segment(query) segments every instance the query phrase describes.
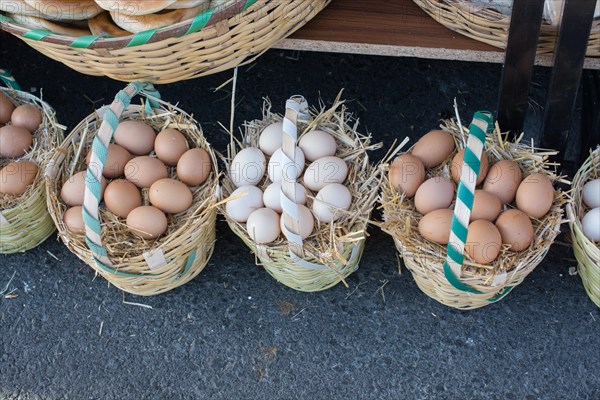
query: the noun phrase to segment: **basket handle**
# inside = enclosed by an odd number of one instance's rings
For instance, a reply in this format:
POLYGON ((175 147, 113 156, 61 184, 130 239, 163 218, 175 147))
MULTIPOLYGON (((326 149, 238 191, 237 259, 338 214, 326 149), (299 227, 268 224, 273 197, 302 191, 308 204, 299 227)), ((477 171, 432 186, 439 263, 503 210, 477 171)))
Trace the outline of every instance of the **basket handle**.
MULTIPOLYGON (((304 259, 303 243, 299 227, 299 207, 296 198, 296 172, 294 167, 294 173, 287 173, 291 169, 290 165, 295 167, 295 154, 298 138, 298 121, 308 121, 310 118, 308 103, 303 96, 298 95, 290 98, 286 103, 286 111, 283 123, 282 162, 283 167, 281 191, 280 196, 282 206, 283 230, 284 235, 288 241, 290 260, 300 267, 313 270, 322 270, 330 268, 322 264, 309 262, 304 259)), ((360 254, 360 246, 355 243, 348 263, 353 263, 360 254)))
MULTIPOLYGON (((460 180, 458 184, 456 201, 452 219, 450 236, 447 248, 447 257, 443 267, 445 276, 449 283, 459 290, 477 294, 482 293, 460 281, 462 266, 464 259, 464 251, 467 238, 469 221, 473 205, 476 182, 480 172, 481 160, 485 145, 486 135, 492 133, 494 126, 494 119, 490 111, 479 111, 475 113, 469 129, 469 133, 464 154, 460 180)), ((497 296, 489 301, 498 301, 513 288, 508 286, 497 296)))
POLYGON ((0 69, 0 80, 2 80, 7 87, 16 90, 21 90, 21 87, 9 71, 2 69, 0 69))
POLYGON ((119 119, 125 109, 130 105, 132 98, 140 93, 149 99, 146 103, 146 113, 153 114, 153 108, 158 108, 159 93, 152 84, 145 82, 132 82, 124 89, 117 93, 113 102, 110 106, 103 109, 102 122, 93 142, 90 162, 86 172, 86 186, 82 211, 86 234, 86 242, 98 266, 106 271, 124 276, 139 276, 135 274, 127 274, 111 268, 113 264, 109 258, 107 250, 103 247, 101 236, 101 226, 99 216, 99 206, 101 195, 101 185, 102 173, 107 157, 109 144, 119 123, 119 119))

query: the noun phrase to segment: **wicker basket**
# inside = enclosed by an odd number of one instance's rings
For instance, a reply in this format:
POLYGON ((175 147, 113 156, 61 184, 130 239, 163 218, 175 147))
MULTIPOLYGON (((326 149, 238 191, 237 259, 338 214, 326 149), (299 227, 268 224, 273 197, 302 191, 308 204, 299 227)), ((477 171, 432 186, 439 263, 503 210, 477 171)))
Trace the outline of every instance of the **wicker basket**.
MULTIPOLYGON (((255 255, 259 264, 276 280, 293 289, 306 292, 323 291, 342 282, 347 286, 345 279, 357 270, 367 235, 367 228, 371 212, 375 204, 381 179, 380 169, 370 164, 367 152, 381 147, 381 144, 371 144, 371 137, 357 133, 357 123, 347 111, 339 97, 329 110, 322 103, 320 110, 309 110, 305 102, 299 115, 297 110, 293 111, 294 118, 289 125, 296 127, 295 132, 285 132, 292 140, 284 140, 284 154, 294 154, 295 143, 305 133, 317 128, 327 132, 335 138, 338 148, 336 155, 346 162, 349 170, 346 185, 352 194, 352 205, 337 221, 328 224, 315 222, 315 228, 311 236, 304 240, 287 233, 274 242, 267 245, 257 245, 248 234, 245 223, 239 223, 229 217, 223 205, 221 210, 233 232, 240 237, 255 255)), ((257 147, 260 134, 269 124, 281 121, 282 117, 271 112, 271 105, 265 101, 262 119, 246 123, 242 140, 238 142, 232 138, 225 161, 229 170, 232 160, 240 149, 248 147, 257 147)), ((223 197, 229 197, 236 187, 227 175, 223 180, 223 197)), ((298 106, 297 98, 291 98, 287 104, 286 119, 290 114, 290 107, 298 106)), ((295 212, 284 207, 282 218, 292 218, 291 213, 298 213, 294 203, 295 212)), ((265 176, 257 186, 263 190, 271 183, 265 176)), ((306 206, 310 209, 314 200, 309 191, 306 206)), ((282 192, 286 193, 286 185, 294 184, 283 179, 282 192)))
MULTIPOLYGON (((413 200, 400 195, 392 186, 387 172, 384 178, 381 201, 384 212, 384 221, 381 228, 391 235, 400 254, 421 290, 432 298, 445 305, 460 309, 473 309, 485 306, 501 299, 526 278, 542 260, 559 232, 563 214, 563 206, 567 199, 566 194, 557 188, 551 210, 540 220, 532 220, 534 231, 534 239, 529 248, 521 252, 514 252, 503 246, 497 259, 490 265, 482 265, 465 258, 462 264, 458 264, 458 274, 450 268, 451 263, 448 256, 447 247, 434 243, 423 238, 418 231, 418 225, 421 215, 416 211, 413 200)), ((494 161, 509 159, 518 163, 525 176, 535 172, 544 173, 554 184, 561 179, 550 171, 548 157, 557 153, 549 151, 539 151, 517 139, 514 143, 506 141, 497 126, 493 134, 488 134, 485 143, 490 164, 494 161)), ((465 148, 469 129, 464 128, 465 132, 452 120, 442 122, 441 128, 452 134, 459 149, 465 148)), ((427 178, 435 176, 450 176, 450 164, 455 152, 442 166, 428 171, 427 178)), ((456 207, 455 216, 460 208, 456 207)), ((458 193, 462 192, 459 186, 458 193)))
MULTIPOLYGON (((18 86, 14 80, 6 71, 0 70, 0 77, 10 88, 0 87, 0 92, 7 96, 15 105, 32 104, 42 110, 43 120, 39 129, 33 133, 35 147, 20 159, 35 162, 38 166, 38 173, 30 187, 20 196, 0 196, 0 253, 5 254, 20 252, 34 248, 51 235, 54 231, 55 227, 46 207, 46 192, 43 171, 56 146, 63 138, 64 127, 58 124, 54 110, 45 102, 31 94, 18 90, 18 86)), ((7 159, 1 159, 0 168, 15 160, 7 159)))
MULTIPOLYGON (((461 6, 459 0, 412 0, 435 20, 450 29, 471 38, 502 49, 506 48, 510 22, 510 18, 493 9, 487 8, 476 10, 470 9, 466 6, 461 6)), ((538 54, 550 54, 554 52, 558 31, 558 27, 543 22, 541 29, 538 47, 538 54)), ((594 57, 600 57, 600 19, 594 19, 588 45, 587 56, 594 57)))
POLYGON ((40 52, 84 74, 99 76, 104 75, 117 80, 129 82, 139 80, 163 84, 217 73, 254 60, 275 44, 301 27, 326 6, 330 0, 299 0, 281 1, 259 0, 232 0, 224 5, 206 11, 191 20, 156 30, 144 32, 132 36, 119 38, 83 37, 70 37, 27 29, 4 16, 0 15, 0 28, 15 35, 40 52))
POLYGON ((586 160, 575 176, 573 183, 572 195, 573 201, 567 205, 567 211, 569 218, 574 252, 578 262, 578 270, 589 297, 600 308, 600 247, 585 236, 582 230, 581 219, 587 210, 586 206, 583 204, 581 195, 584 184, 589 180, 600 178, 600 147, 591 153, 590 157, 586 160))
MULTIPOLYGON (((61 238, 71 251, 118 288, 130 293, 147 296, 166 292, 191 280, 203 270, 212 254, 216 237, 216 209, 219 176, 216 159, 197 122, 182 110, 158 99, 151 85, 134 82, 119 93, 110 107, 104 107, 84 119, 67 137, 54 154, 46 172, 48 206, 61 238), (146 241, 130 233, 123 221, 99 206, 96 193, 91 176, 98 173, 98 168, 87 168, 84 218, 86 225, 86 235, 72 234, 63 221, 63 215, 67 208, 59 197, 62 185, 74 172, 86 169, 86 154, 94 142, 94 155, 98 146, 105 147, 112 137, 115 118, 122 120, 142 120, 156 129, 175 128, 186 136, 191 147, 201 147, 211 155, 213 170, 205 183, 197 187, 192 187, 193 203, 188 211, 168 217, 168 231, 156 240, 146 241), (147 99, 145 106, 129 105, 131 98, 138 92, 147 99), (94 205, 87 201, 94 197, 94 205), (89 212, 89 217, 85 219, 85 211, 89 212)), ((147 194, 145 189, 142 194, 146 198, 147 194)))

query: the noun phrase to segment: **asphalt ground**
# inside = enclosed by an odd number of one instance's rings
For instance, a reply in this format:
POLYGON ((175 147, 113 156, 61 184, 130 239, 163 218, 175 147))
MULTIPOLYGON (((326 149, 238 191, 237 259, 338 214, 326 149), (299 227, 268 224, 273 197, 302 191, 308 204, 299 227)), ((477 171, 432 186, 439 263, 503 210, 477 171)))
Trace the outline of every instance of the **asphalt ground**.
MULTIPOLYGON (((420 292, 406 267, 399 265, 391 237, 372 227, 359 270, 348 279, 349 288, 340 285, 322 293, 299 293, 278 283, 254 263, 254 257, 219 217, 216 251, 205 271, 189 284, 159 296, 147 298, 125 294, 98 277, 54 236, 28 253, 0 257, 0 365, 0 399, 181 399, 402 399, 599 399, 600 391, 600 311, 586 296, 580 277, 573 274, 576 262, 564 234, 536 270, 501 302, 473 311, 459 311, 443 306, 420 292)), ((362 132, 369 131, 389 149, 395 139, 417 139, 452 114, 452 102, 456 96, 463 118, 469 120, 475 110, 496 108, 501 65, 412 59, 272 51, 239 70, 235 123, 260 117, 263 98, 268 97, 280 113, 288 96, 301 93, 314 105, 320 98, 329 105, 342 88, 350 109, 360 118, 362 132)), ((101 77, 85 76, 37 53, 21 42, 0 32, 0 67, 11 70, 24 89, 44 96, 69 130, 100 105, 108 103, 125 84, 101 77)), ((214 148, 224 151, 228 139, 217 123, 230 121, 229 92, 213 90, 232 77, 231 71, 203 78, 159 87, 163 98, 194 114, 214 148)), ((525 135, 536 140, 550 71, 546 68, 536 68, 525 135)), ((372 156, 375 162, 385 154, 383 149, 372 156)))

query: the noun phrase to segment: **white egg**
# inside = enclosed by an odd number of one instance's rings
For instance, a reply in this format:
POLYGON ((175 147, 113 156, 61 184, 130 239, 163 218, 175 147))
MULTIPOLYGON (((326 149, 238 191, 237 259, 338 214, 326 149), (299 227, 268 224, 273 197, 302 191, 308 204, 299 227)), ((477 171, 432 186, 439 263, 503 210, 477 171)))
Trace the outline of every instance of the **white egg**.
POLYGON ((266 244, 275 241, 279 236, 281 232, 280 227, 280 217, 276 212, 268 208, 261 208, 256 210, 249 216, 246 224, 246 228, 249 235, 257 244, 266 244))
POLYGON ((260 135, 259 140, 259 147, 262 152, 270 157, 278 148, 282 147, 283 135, 283 122, 278 122, 270 125, 266 127, 260 135))
POLYGON ((335 183, 326 186, 318 192, 313 203, 313 211, 315 215, 320 222, 328 223, 336 220, 342 216, 342 213, 337 210, 347 210, 351 207, 352 197, 350 191, 342 184, 335 183))
POLYGON ((304 176, 304 185, 311 190, 316 191, 320 190, 326 186, 333 183, 342 183, 346 180, 348 173, 348 167, 344 160, 333 156, 327 156, 319 159, 310 164, 306 170, 304 176))
POLYGON ((600 179, 594 179, 594 180, 587 182, 584 186, 582 191, 582 195, 583 201, 588 207, 593 208, 600 207, 600 179))
POLYGON ((584 235, 589 239, 593 241, 600 241, 600 207, 598 207, 593 209, 586 213, 582 220, 582 226, 584 235))
POLYGON ((282 181, 284 172, 289 179, 298 179, 304 170, 305 160, 304 154, 300 148, 296 147, 295 150, 294 162, 288 162, 284 164, 283 159, 283 152, 281 148, 277 149, 269 161, 268 170, 268 174, 271 181, 273 182, 282 181))
POLYGON ((257 148, 250 147, 242 150, 235 156, 230 166, 229 175, 232 181, 236 187, 240 187, 248 185, 257 185, 264 176, 266 168, 266 160, 264 154, 257 148))
POLYGON ((337 149, 337 145, 333 136, 326 132, 319 130, 315 130, 304 134, 297 145, 302 149, 307 160, 311 162, 327 156, 335 156, 337 149))
MULTIPOLYGON (((282 213, 281 198, 281 187, 282 183, 280 181, 273 183, 266 188, 263 195, 263 202, 266 207, 272 209, 278 213, 282 213)), ((295 198, 297 204, 306 204, 306 189, 301 184, 297 183, 295 184, 296 194, 296 200, 295 198)))
MULTIPOLYGON (((314 227, 314 218, 311 212, 307 207, 303 205, 298 205, 299 217, 299 225, 300 235, 303 240, 307 238, 312 234, 314 227)), ((280 227, 282 232, 285 232, 285 219, 283 214, 280 219, 280 227)))
POLYGON ((250 186, 244 186, 237 189, 230 195, 233 197, 239 197, 226 203, 226 212, 229 217, 238 222, 246 222, 250 214, 256 210, 263 207, 263 193, 258 187, 249 185, 250 186))

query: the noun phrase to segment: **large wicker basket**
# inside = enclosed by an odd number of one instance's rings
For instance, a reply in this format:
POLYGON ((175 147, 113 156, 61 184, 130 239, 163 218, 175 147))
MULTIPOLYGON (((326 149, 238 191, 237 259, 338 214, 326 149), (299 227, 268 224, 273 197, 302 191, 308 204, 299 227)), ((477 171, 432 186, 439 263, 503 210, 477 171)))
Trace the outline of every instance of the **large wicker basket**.
MULTIPOLYGON (((510 21, 510 17, 502 14, 492 8, 475 9, 460 5, 460 0, 412 0, 435 20, 450 29, 471 38, 502 49, 506 49, 510 21)), ((538 54, 550 54, 554 52, 559 28, 548 23, 542 23, 538 48, 538 54)), ((600 19, 594 19, 588 45, 587 56, 594 57, 600 57, 600 19)))
MULTIPOLYGON (((42 110, 43 120, 39 129, 33 133, 34 141, 34 148, 19 160, 33 161, 38 167, 38 173, 30 187, 22 194, 18 196, 0 196, 0 253, 5 254, 25 251, 35 247, 51 235, 54 231, 55 227, 46 207, 46 190, 43 171, 53 152, 56 145, 62 141, 64 128, 57 121, 55 112, 48 104, 32 94, 19 90, 14 80, 6 71, 0 70, 0 77, 10 88, 0 87, 0 92, 7 96, 15 105, 32 104, 42 110)), ((1 159, 0 168, 15 160, 7 159, 1 159)))
POLYGON ((84 74, 99 76, 104 75, 117 80, 129 82, 139 80, 163 84, 207 75, 230 69, 241 64, 251 62, 275 44, 301 27, 326 6, 330 0, 292 0, 288 1, 266 0, 233 0, 223 5, 206 11, 191 20, 156 30, 118 38, 104 38, 96 36, 72 37, 31 30, 0 14, 0 28, 15 35, 40 52, 84 74))
POLYGON ((157 98, 157 92, 149 85, 134 82, 119 93, 110 107, 104 107, 87 117, 73 130, 56 150, 46 171, 46 180, 49 210, 57 226, 60 237, 70 250, 118 288, 137 295, 153 295, 165 292, 188 282, 203 270, 212 254, 216 237, 216 209, 219 175, 215 155, 196 121, 184 111, 157 98), (156 240, 145 241, 129 232, 123 220, 116 217, 102 207, 98 208, 98 197, 91 176, 97 168, 86 168, 86 153, 94 146, 94 152, 110 140, 117 120, 141 120, 156 129, 175 128, 185 135, 190 146, 202 148, 210 154, 213 167, 211 174, 204 184, 191 188, 193 195, 193 204, 186 212, 169 216, 167 232, 156 240), (67 208, 59 196, 62 185, 74 172, 87 169, 86 200, 84 206, 85 235, 71 233, 63 221, 63 216, 67 208), (145 106, 129 105, 131 99, 137 92, 146 98, 145 106), (88 211, 88 197, 96 199, 88 211), (97 223, 88 223, 91 217, 97 223))
POLYGON ((588 210, 582 201, 582 189, 585 183, 590 180, 600 178, 600 147, 591 153, 590 157, 586 160, 573 179, 572 192, 573 202, 567 205, 567 210, 569 218, 574 252, 578 262, 578 271, 587 292, 591 300, 600 308, 600 248, 598 244, 593 242, 584 235, 582 230, 581 219, 588 210))
MULTIPOLYGON (((255 256, 258 264, 263 266, 268 273, 281 283, 296 290, 307 292, 314 292, 328 289, 341 282, 347 286, 346 278, 357 270, 365 243, 370 215, 375 205, 381 180, 380 169, 369 162, 368 151, 380 148, 382 144, 372 144, 370 135, 362 135, 356 131, 358 124, 347 111, 339 97, 333 106, 327 109, 322 103, 320 109, 304 109, 303 118, 298 117, 297 121, 290 122, 290 126, 297 126, 297 133, 285 132, 296 139, 284 142, 284 152, 289 150, 289 154, 294 154, 293 148, 302 135, 315 129, 323 130, 335 138, 338 148, 336 155, 344 160, 348 166, 348 178, 345 184, 352 194, 352 203, 349 210, 341 213, 341 218, 332 223, 320 223, 315 220, 315 229, 307 239, 294 241, 288 233, 282 234, 276 242, 259 246, 248 234, 245 223, 240 223, 229 217, 224 205, 221 210, 233 232, 242 239, 255 256)), ((269 124, 282 121, 282 116, 271 112, 271 105, 267 101, 263 109, 263 119, 245 123, 245 131, 241 141, 232 139, 225 162, 230 170, 232 160, 238 152, 247 147, 257 147, 260 134, 269 124)), ((223 178, 223 197, 227 200, 236 187, 228 175, 223 178)), ((265 176, 257 185, 262 191, 272 182, 265 176)), ((311 209, 314 199, 309 191, 306 206, 311 209)), ((290 114, 290 103, 294 104, 294 97, 288 101, 286 120, 290 114)), ((282 218, 286 218, 287 211, 284 205, 282 218)), ((285 194, 285 178, 282 185, 285 194)), ((297 209, 289 214, 298 213, 297 209)))
MULTIPOLYGON (((532 244, 525 251, 515 252, 503 246, 497 259, 490 265, 482 265, 468 259, 464 259, 458 276, 448 269, 448 256, 447 247, 427 240, 418 232, 418 224, 422 216, 415 209, 414 200, 400 195, 390 182, 388 172, 384 178, 381 201, 384 212, 384 221, 381 228, 391 235, 406 267, 410 270, 419 288, 432 298, 445 305, 460 309, 472 309, 479 308, 500 300, 527 277, 542 260, 559 232, 563 217, 563 206, 567 201, 567 195, 557 188, 551 210, 543 218, 533 220, 534 236, 532 244)), ((496 125, 495 133, 486 135, 485 146, 490 162, 508 159, 518 163, 524 176, 538 172, 544 174, 555 184, 561 178, 551 171, 551 165, 548 158, 557 152, 538 150, 518 139, 514 142, 506 141, 496 125)), ((451 133, 459 150, 466 148, 468 128, 461 129, 453 120, 446 120, 440 128, 451 133)), ((427 178, 435 176, 449 176, 451 161, 455 151, 443 165, 428 171, 427 178)))

